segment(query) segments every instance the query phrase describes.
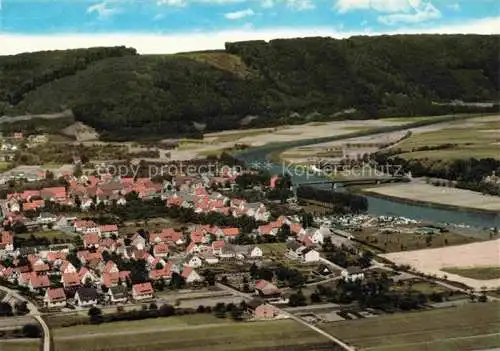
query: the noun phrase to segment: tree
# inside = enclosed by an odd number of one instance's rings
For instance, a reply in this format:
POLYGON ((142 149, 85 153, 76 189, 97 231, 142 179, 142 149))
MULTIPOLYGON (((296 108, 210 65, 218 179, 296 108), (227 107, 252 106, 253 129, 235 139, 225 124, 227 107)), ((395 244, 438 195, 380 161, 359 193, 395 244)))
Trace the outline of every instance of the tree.
POLYGON ((291 235, 290 227, 288 224, 284 223, 279 229, 277 233, 276 238, 279 242, 285 242, 291 235))
POLYGON ((170 286, 173 289, 177 290, 183 288, 185 284, 185 280, 182 276, 175 272, 173 272, 171 277, 170 286))
POLYGON ((97 324, 102 322, 102 310, 99 308, 95 307, 91 307, 88 312, 88 314, 90 318, 91 323, 97 324))
POLYGON ((12 307, 9 303, 5 302, 0 302, 0 316, 11 316, 13 315, 13 311, 12 307))
POLYGON ((27 338, 39 338, 42 336, 42 332, 41 327, 37 324, 27 324, 23 326, 22 331, 22 335, 27 338))
POLYGON ((15 305, 16 314, 19 315, 24 315, 29 313, 29 310, 27 306, 27 302, 25 301, 19 301, 21 302, 17 302, 15 305))
POLYGON ((243 311, 240 308, 236 307, 230 311, 230 312, 232 319, 238 321, 242 320, 243 311))
POLYGON ((305 296, 303 295, 302 290, 299 290, 299 291, 289 296, 289 306, 294 307, 299 306, 303 306, 307 305, 305 296))
POLYGON ((157 304, 153 302, 151 304, 150 302, 149 309, 152 310, 157 310, 158 308, 157 304))
POLYGON ((166 317, 175 315, 175 310, 174 306, 167 304, 165 304, 160 307, 159 312, 160 315, 166 317))

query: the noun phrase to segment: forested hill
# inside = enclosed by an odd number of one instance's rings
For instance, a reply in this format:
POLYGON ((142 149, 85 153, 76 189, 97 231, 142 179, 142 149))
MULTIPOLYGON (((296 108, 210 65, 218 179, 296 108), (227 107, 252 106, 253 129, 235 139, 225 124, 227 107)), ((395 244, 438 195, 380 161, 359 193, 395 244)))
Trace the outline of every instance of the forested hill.
POLYGON ((474 102, 499 100, 499 67, 500 37, 471 35, 402 35, 398 36, 357 37, 341 40, 326 38, 311 38, 227 43, 225 51, 190 53, 171 55, 137 55, 136 50, 123 47, 40 52, 0 57, 0 115, 51 113, 72 109, 76 119, 95 127, 105 138, 122 139, 197 135, 204 125, 207 130, 213 130, 303 122, 309 119, 369 118, 447 113, 459 108, 443 104, 455 99, 474 102))

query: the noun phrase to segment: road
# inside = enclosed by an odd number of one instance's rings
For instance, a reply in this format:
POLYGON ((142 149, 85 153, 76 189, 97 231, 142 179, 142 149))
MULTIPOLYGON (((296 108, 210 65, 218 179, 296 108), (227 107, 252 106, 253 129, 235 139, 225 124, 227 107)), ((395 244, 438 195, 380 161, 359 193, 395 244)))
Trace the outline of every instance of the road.
POLYGON ((8 294, 16 298, 21 301, 25 301, 29 310, 28 316, 29 315, 36 319, 42 328, 43 332, 43 351, 51 351, 50 338, 50 330, 48 326, 41 316, 38 308, 34 304, 14 290, 1 285, 0 286, 0 290, 2 290, 8 294))
MULTIPOLYGON (((330 334, 308 322, 307 322, 300 318, 276 306, 273 307, 278 310, 280 314, 289 318, 303 325, 324 336, 347 351, 355 351, 355 348, 352 347, 336 337, 330 334)), ((244 293, 225 285, 218 283, 215 284, 220 288, 231 292, 236 295, 241 297, 247 300, 251 300, 255 297, 250 294, 244 293)))

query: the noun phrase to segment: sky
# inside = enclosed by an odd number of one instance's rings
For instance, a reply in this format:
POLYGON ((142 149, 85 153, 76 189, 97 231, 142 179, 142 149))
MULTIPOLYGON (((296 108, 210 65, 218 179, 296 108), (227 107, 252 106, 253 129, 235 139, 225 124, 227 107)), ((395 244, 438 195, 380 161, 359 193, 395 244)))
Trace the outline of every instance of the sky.
POLYGON ((355 35, 363 35, 432 33, 451 34, 458 33, 473 34, 500 34, 500 0, 0 0, 0 55, 15 54, 22 52, 75 48, 80 47, 125 45, 136 48, 140 54, 154 54, 213 49, 222 49, 226 41, 236 41, 315 36, 327 36, 343 38, 355 35))

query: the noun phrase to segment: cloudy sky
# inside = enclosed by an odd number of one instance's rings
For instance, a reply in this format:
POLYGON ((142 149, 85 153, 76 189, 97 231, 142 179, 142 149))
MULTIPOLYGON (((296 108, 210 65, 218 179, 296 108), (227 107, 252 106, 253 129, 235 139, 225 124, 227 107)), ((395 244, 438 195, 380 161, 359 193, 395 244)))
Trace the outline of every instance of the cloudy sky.
POLYGON ((386 33, 463 33, 500 34, 500 14, 497 0, 0 0, 0 54, 12 54, 29 51, 96 46, 123 45, 136 47, 140 53, 167 53, 183 51, 222 48, 225 41, 313 36, 331 36, 339 38, 362 34, 372 35, 386 33))

